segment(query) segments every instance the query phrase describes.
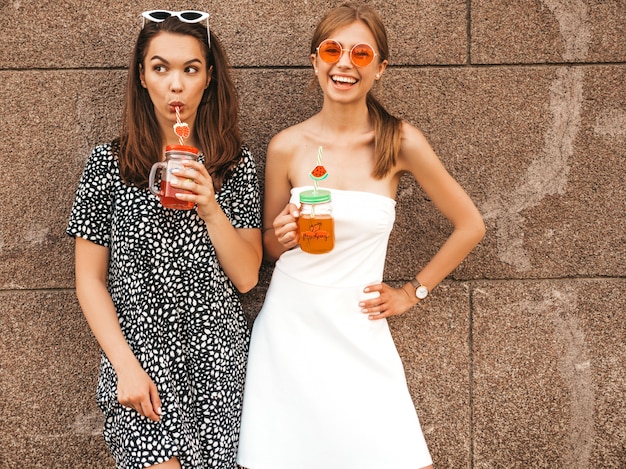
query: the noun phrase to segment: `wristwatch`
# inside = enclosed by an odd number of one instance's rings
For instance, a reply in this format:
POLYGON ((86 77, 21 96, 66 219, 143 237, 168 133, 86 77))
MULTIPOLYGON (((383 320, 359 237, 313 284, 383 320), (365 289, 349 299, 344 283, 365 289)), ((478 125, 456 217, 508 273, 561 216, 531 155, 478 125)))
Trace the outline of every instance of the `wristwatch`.
POLYGON ((418 299, 422 300, 426 298, 428 296, 429 292, 428 288, 420 283, 417 279, 413 278, 415 279, 410 280, 411 285, 415 288, 415 295, 418 299))

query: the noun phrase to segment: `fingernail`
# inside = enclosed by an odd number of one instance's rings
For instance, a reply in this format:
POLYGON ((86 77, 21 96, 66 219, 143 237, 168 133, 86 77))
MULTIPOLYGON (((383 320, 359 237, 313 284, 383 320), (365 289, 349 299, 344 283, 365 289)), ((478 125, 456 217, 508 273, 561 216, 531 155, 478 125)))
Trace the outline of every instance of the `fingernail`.
POLYGON ((359 307, 364 307, 365 306, 364 302, 360 302, 359 305, 359 307))
POLYGON ((160 406, 156 411, 158 415, 162 415, 162 410, 160 406))

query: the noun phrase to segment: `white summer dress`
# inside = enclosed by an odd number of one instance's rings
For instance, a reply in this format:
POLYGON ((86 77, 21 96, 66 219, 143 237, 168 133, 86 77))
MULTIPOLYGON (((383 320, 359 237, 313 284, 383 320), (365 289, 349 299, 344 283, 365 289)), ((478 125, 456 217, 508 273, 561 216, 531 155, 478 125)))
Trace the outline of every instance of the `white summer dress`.
MULTIPOLYGON (((395 219, 395 200, 368 192, 331 190, 336 241, 334 250, 326 254, 307 254, 298 247, 283 254, 276 264, 263 307, 254 323, 247 371, 238 457, 239 464, 249 469, 417 469, 432 463, 407 386, 403 367, 386 320, 369 320, 357 303, 368 296, 362 291, 365 286, 381 282, 389 236, 395 219)), ((291 202, 298 204, 300 192, 311 187, 292 188, 291 202)))

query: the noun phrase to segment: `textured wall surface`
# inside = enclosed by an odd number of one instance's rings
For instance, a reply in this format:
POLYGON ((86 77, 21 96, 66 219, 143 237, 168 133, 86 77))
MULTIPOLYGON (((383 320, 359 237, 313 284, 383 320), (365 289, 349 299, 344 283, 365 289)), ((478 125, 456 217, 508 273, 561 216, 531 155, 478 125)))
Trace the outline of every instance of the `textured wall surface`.
MULTIPOLYGON (((452 174, 464 185, 486 218, 488 233, 477 249, 422 305, 390 322, 429 446, 437 468, 623 468, 626 460, 626 189, 626 0, 381 0, 372 2, 385 18, 391 41, 392 63, 377 94, 390 110, 421 128, 452 174)), ((114 466, 100 435, 101 415, 94 402, 99 350, 74 299, 73 242, 64 232, 78 178, 92 146, 116 137, 127 64, 143 10, 196 8, 212 12, 211 26, 227 46, 241 95, 243 133, 263 172, 266 145, 274 133, 315 113, 321 97, 309 89, 308 42, 317 19, 336 2, 271 0, 173 2, 68 0, 62 1, 0 0, 0 94, 1 124, 0 155, 4 175, 0 189, 0 468, 109 468, 114 466)), ((450 228, 416 184, 403 179, 398 195, 398 215, 389 250, 385 279, 396 286, 416 273, 449 234, 450 228)), ((272 268, 264 265, 261 285, 244 299, 252 319, 260 307, 272 268)))

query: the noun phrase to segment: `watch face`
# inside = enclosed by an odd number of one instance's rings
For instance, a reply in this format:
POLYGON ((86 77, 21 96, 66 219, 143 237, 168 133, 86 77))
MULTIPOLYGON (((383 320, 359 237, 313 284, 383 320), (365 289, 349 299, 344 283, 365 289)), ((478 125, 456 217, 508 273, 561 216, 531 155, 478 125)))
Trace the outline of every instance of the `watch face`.
POLYGON ((428 294, 428 288, 422 285, 416 289, 416 296, 418 299, 422 299, 426 298, 428 294))

